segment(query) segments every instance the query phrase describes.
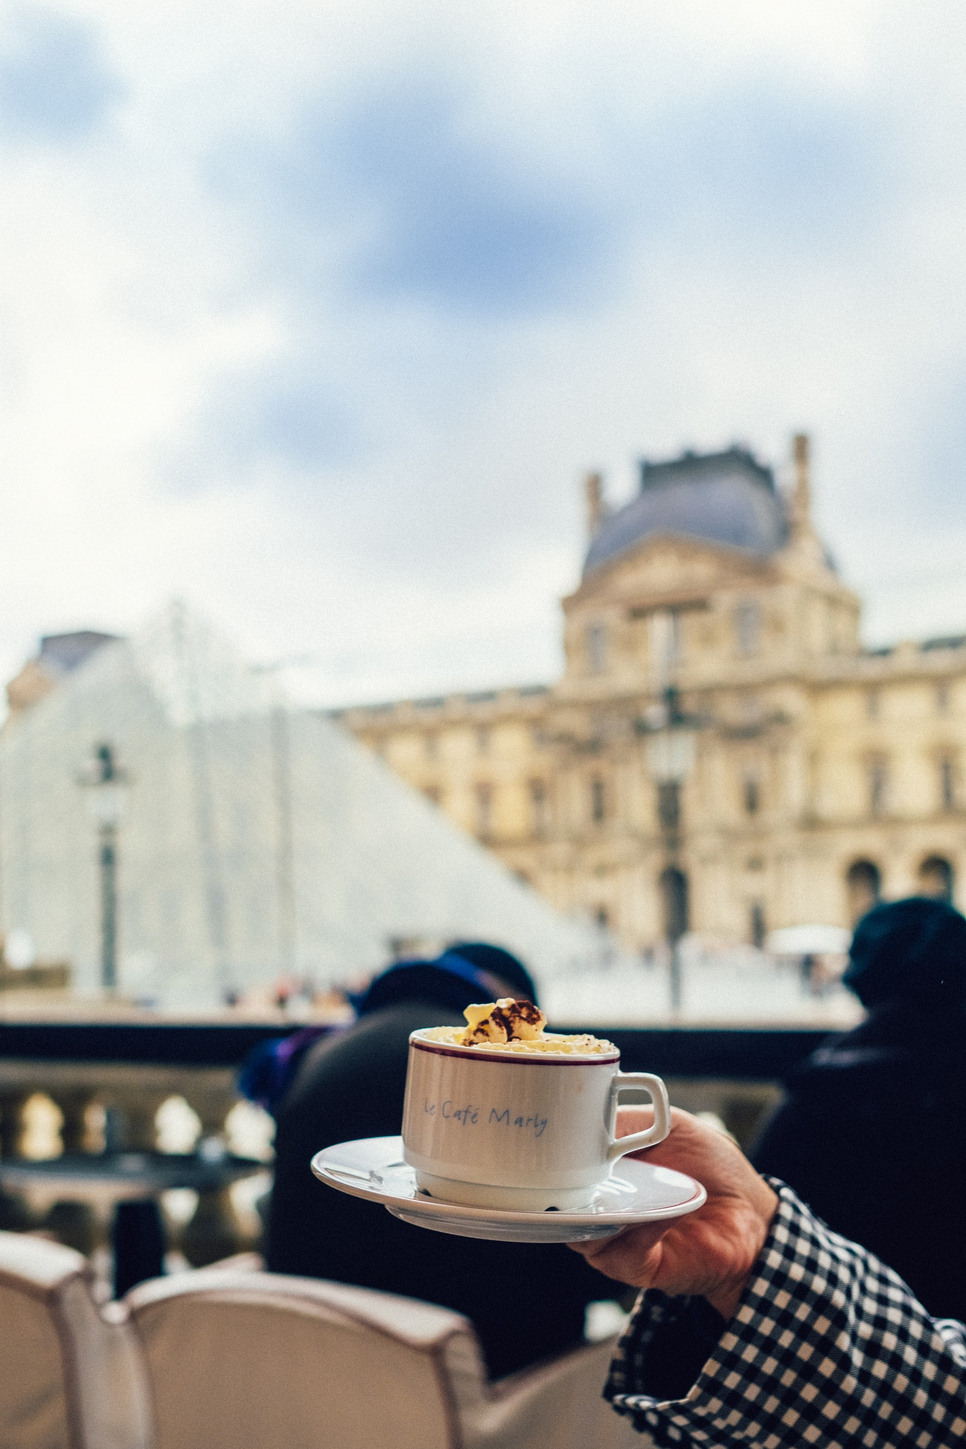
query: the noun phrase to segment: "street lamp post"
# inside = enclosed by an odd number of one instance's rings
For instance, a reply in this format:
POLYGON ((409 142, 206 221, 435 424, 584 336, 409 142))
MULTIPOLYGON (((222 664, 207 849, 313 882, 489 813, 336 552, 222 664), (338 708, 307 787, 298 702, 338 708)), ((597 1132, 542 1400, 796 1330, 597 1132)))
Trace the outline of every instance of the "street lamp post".
POLYGON ((105 994, 112 995, 117 991, 117 836, 124 805, 124 788, 127 778, 126 772, 118 766, 113 747, 105 742, 95 746, 92 764, 81 781, 88 787, 91 811, 98 828, 98 848, 100 896, 101 954, 101 985, 105 994))
POLYGON ((657 787, 659 820, 664 834, 665 866, 661 879, 664 895, 665 929, 669 950, 669 989, 671 1010, 676 1013, 681 1010, 683 993, 680 941, 687 929, 687 880, 677 863, 682 822, 681 813, 681 789, 693 767, 695 752, 695 722, 682 713, 677 691, 672 685, 665 689, 662 703, 655 707, 648 725, 648 765, 651 778, 657 787))

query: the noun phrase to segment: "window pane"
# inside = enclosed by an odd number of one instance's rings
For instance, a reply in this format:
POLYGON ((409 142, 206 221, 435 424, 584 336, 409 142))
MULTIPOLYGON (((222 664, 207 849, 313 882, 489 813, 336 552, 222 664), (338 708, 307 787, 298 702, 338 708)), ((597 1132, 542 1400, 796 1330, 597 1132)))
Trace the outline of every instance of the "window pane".
POLYGON ((681 644, 680 615, 672 611, 660 611, 650 615, 649 630, 652 667, 659 683, 666 682, 669 671, 681 661, 681 644))
POLYGON ((738 651, 742 656, 749 657, 758 654, 760 643, 760 607, 756 601, 744 601, 738 605, 735 621, 738 651))
POLYGON ((675 830, 680 826, 681 818, 680 785, 678 781, 671 781, 658 784, 658 815, 661 826, 666 830, 675 830))
POLYGON ((486 835, 490 833, 492 822, 492 788, 488 785, 478 785, 476 789, 477 815, 477 829, 479 834, 486 835))
POLYGON ((944 757, 940 763, 940 789, 941 807, 945 810, 954 810, 956 805, 956 787, 954 763, 952 757, 944 757))
POLYGON ((530 791, 532 828, 535 834, 543 834, 547 827, 547 794, 545 782, 541 780, 532 780, 529 787, 530 791))
POLYGON ((607 642, 607 632, 605 626, 601 624, 593 624, 586 630, 586 646, 588 666, 592 673, 602 673, 606 666, 607 642))

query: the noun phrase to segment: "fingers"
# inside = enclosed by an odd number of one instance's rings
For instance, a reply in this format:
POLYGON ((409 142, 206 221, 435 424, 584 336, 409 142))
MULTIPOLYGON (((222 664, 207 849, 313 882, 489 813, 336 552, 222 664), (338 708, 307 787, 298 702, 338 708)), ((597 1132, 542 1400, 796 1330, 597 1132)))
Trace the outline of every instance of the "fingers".
POLYGON ((654 1118, 654 1109, 650 1104, 636 1106, 620 1106, 617 1111, 615 1126, 615 1133, 617 1137, 627 1136, 635 1132, 645 1130, 653 1124, 654 1118))
POLYGON ((612 1279, 637 1287, 648 1287, 661 1261, 660 1242, 671 1225, 655 1223, 625 1229, 612 1237, 568 1244, 574 1251, 580 1253, 596 1269, 612 1279))

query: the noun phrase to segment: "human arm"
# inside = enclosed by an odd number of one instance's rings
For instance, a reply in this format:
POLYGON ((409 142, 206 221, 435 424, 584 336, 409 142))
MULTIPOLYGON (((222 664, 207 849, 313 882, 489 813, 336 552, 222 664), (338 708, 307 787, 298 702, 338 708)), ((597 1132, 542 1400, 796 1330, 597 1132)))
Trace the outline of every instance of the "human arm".
MULTIPOLYGON (((700 1211, 666 1223, 647 1224, 625 1230, 614 1237, 571 1245, 607 1276, 637 1287, 661 1290, 670 1296, 701 1295, 727 1320, 734 1315, 748 1277, 763 1247, 779 1202, 775 1190, 757 1173, 731 1139, 680 1109, 672 1108, 672 1132, 664 1142, 636 1156, 654 1166, 663 1166, 689 1174, 705 1185, 709 1199, 700 1211)), ((652 1119, 650 1108, 621 1108, 618 1118, 618 1135, 623 1136, 647 1127, 652 1119)))
MULTIPOLYGON (((966 1336, 961 1325, 932 1320, 899 1277, 863 1249, 830 1232, 785 1185, 764 1183, 726 1137, 676 1111, 671 1136, 645 1160, 699 1176, 708 1190, 708 1206, 662 1231, 660 1225, 629 1229, 617 1237, 579 1246, 585 1257, 607 1273, 645 1288, 613 1364, 606 1396, 661 1444, 687 1442, 784 1449, 812 1443, 831 1449, 892 1449, 900 1442, 941 1449, 966 1440, 966 1336), (653 1368, 665 1342, 701 1308, 703 1330, 712 1319, 693 1294, 718 1304, 720 1337, 707 1336, 707 1357, 690 1384, 661 1385, 653 1368), (750 1263, 747 1258, 760 1232, 760 1247, 750 1263)), ((621 1118, 622 1132, 643 1125, 639 1108, 621 1118)))

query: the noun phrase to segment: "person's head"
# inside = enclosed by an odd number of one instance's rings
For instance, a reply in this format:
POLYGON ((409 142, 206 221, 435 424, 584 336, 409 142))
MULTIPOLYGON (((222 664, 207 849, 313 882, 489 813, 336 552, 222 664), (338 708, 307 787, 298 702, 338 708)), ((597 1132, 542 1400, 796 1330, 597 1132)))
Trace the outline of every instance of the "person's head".
POLYGON ((437 958, 405 960, 395 963, 375 978, 355 1006, 360 1017, 384 1007, 408 1001, 429 1001, 460 1015, 470 1003, 494 1000, 506 996, 537 1002, 536 987, 525 967, 515 956, 499 947, 483 942, 456 942, 437 958))
POLYGON ((953 907, 934 898, 914 897, 876 906, 858 921, 850 949, 850 960, 843 979, 868 1009, 892 1002, 907 1004, 911 1009, 966 1011, 966 919, 953 907))

